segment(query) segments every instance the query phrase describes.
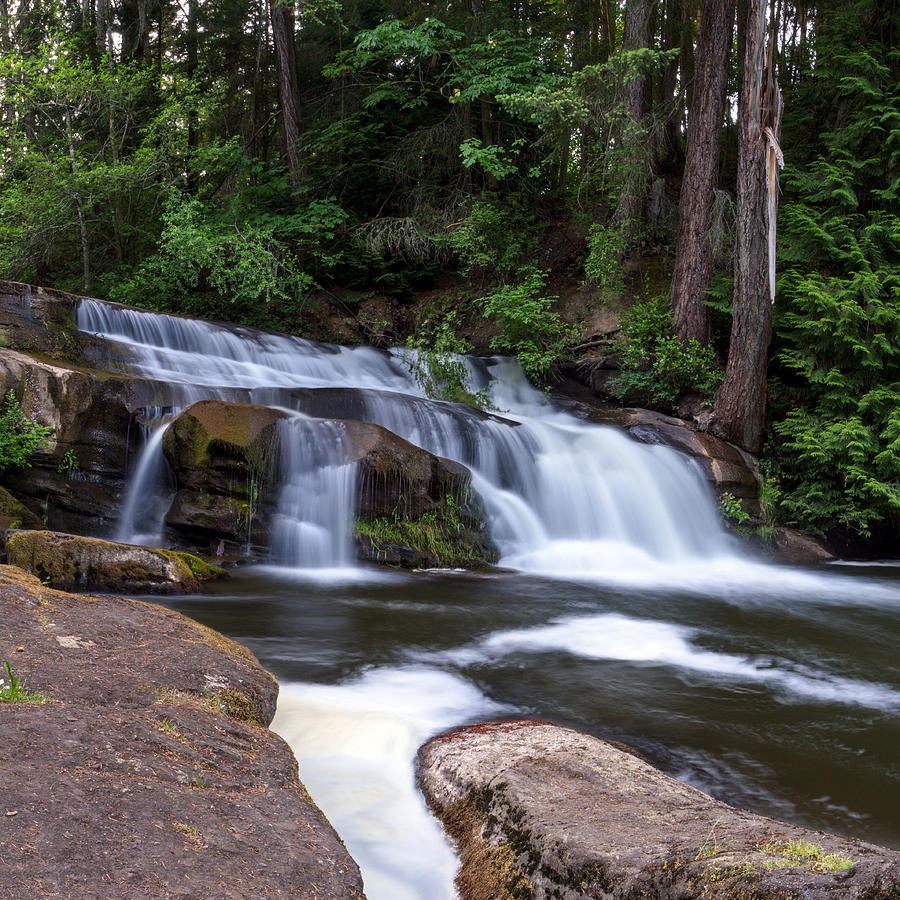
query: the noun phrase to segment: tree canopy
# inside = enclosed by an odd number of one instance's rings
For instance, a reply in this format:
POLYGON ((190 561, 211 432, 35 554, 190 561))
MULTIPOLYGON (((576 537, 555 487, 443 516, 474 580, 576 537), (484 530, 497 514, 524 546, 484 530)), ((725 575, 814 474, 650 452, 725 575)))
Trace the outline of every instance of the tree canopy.
MULTIPOLYGON (((161 309, 310 334, 312 312, 325 303, 354 311, 360 298, 383 295, 407 302, 457 278, 416 339, 462 348, 445 324, 482 319, 490 323, 481 347, 517 353, 536 380, 563 357, 595 352, 596 336, 579 330, 579 320, 624 297, 633 310, 622 322, 632 335, 619 392, 633 385, 664 408, 692 388, 710 397, 728 358, 732 307, 747 291, 733 281, 741 90, 747 76, 748 0, 474 0, 446 3, 363 0, 1 0, 0 22, 0 271, 5 275, 161 309), (675 321, 660 298, 672 297, 675 321)), ((900 49, 900 8, 895 0, 777 0, 759 6, 785 106, 780 137, 786 163, 781 185, 773 346, 761 362, 766 466, 780 486, 784 519, 824 533, 862 534, 900 520, 900 49)))

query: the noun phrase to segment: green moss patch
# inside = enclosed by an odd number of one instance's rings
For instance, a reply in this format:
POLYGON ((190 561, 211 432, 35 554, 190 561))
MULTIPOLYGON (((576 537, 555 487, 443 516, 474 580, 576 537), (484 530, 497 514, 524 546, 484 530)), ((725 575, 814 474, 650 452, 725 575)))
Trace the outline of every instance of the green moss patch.
POLYGON ((431 565, 438 567, 469 567, 485 564, 483 549, 472 531, 461 521, 458 506, 449 495, 445 503, 416 517, 403 517, 399 515, 357 519, 353 533, 356 538, 369 544, 375 561, 389 562, 394 554, 399 551, 421 556, 428 559, 431 565))

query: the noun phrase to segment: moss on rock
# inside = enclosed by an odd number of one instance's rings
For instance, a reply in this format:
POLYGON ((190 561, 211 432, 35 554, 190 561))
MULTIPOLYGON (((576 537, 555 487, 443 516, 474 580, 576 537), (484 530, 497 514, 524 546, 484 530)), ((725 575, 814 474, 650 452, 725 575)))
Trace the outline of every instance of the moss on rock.
POLYGON ((0 486, 0 532, 18 529, 38 529, 42 527, 41 520, 4 488, 0 486))
POLYGON ((228 576, 226 572, 190 554, 45 531, 18 531, 8 533, 7 548, 9 562, 36 576, 44 583, 62 590, 93 590, 119 593, 168 592, 186 592, 198 590, 202 581, 228 576))

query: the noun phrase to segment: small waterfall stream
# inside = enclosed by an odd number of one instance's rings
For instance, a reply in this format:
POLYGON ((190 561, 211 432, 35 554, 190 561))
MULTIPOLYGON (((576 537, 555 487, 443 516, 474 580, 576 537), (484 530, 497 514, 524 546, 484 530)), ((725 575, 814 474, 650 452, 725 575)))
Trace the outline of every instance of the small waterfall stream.
POLYGON ((351 526, 355 503, 356 465, 339 461, 346 458, 346 430, 343 423, 297 417, 279 422, 277 435, 280 457, 279 474, 281 485, 277 513, 273 524, 270 557, 274 563, 300 569, 349 568, 352 564, 351 526))
MULTIPOLYGON (((610 427, 586 424, 551 407, 512 360, 488 359, 469 363, 474 387, 487 387, 496 415, 483 415, 457 405, 427 399, 399 353, 392 356, 369 348, 340 348, 291 337, 126 309, 85 299, 78 310, 79 328, 113 342, 131 370, 157 382, 175 413, 197 399, 210 398, 298 408, 297 390, 346 389, 342 403, 352 402, 355 418, 382 426, 430 452, 463 463, 473 471, 473 485, 483 501, 491 534, 501 553, 501 565, 528 571, 587 575, 616 569, 728 555, 728 544, 706 484, 688 461, 669 448, 641 446, 610 427)), ((341 441, 297 419, 280 431, 283 463, 279 516, 272 547, 273 561, 301 567, 351 566, 348 539, 354 497, 341 441)), ((137 535, 128 511, 152 489, 155 452, 158 457, 161 435, 153 435, 137 465, 120 532, 137 535)))

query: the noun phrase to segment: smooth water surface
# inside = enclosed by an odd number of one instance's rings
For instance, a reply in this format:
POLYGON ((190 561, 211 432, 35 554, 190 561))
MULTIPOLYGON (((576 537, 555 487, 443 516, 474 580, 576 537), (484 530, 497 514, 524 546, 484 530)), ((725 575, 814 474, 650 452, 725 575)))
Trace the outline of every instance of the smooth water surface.
POLYGON ((634 746, 670 773, 732 804, 799 823, 900 847, 900 659, 897 624, 900 607, 900 568, 829 567, 812 572, 734 562, 730 571, 673 569, 664 588, 655 576, 607 583, 512 574, 338 572, 315 578, 280 569, 246 569, 212 595, 176 599, 172 605, 246 643, 280 679, 282 691, 275 727, 291 742, 300 761, 301 776, 362 867, 369 899, 452 897, 453 859, 414 789, 413 758, 417 746, 432 734, 469 721, 508 716, 536 716, 634 746))

